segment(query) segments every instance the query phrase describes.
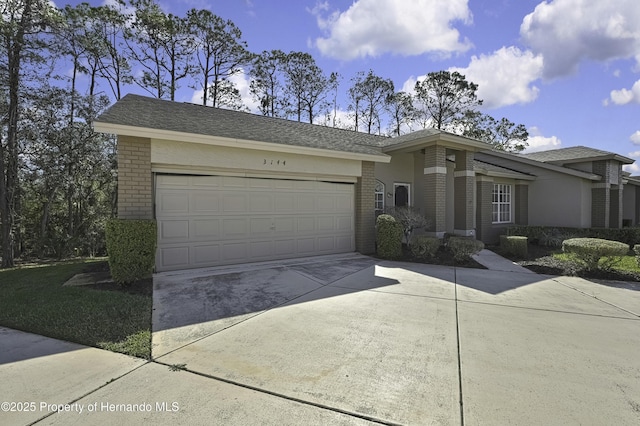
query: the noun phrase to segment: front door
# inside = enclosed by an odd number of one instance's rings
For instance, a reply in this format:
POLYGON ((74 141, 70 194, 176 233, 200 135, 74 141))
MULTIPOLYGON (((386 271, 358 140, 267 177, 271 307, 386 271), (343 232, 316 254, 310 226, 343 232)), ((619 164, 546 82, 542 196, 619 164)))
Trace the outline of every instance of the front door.
POLYGON ((394 203, 395 207, 405 207, 410 205, 409 198, 409 184, 394 184, 395 193, 394 196, 394 203))

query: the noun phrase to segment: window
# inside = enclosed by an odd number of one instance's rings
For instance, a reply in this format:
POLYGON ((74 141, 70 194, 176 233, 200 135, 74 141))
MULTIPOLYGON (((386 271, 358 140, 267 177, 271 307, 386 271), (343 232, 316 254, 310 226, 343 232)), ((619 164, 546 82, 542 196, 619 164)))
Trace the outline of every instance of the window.
POLYGON ((406 183, 394 183, 394 203, 395 207, 406 207, 411 205, 410 198, 410 184, 406 183))
POLYGON ((380 181, 376 179, 375 190, 375 211, 376 217, 384 212, 385 202, 385 184, 380 181))
POLYGON ((505 184, 493 184, 492 203, 493 206, 492 223, 507 223, 511 222, 512 186, 505 184))

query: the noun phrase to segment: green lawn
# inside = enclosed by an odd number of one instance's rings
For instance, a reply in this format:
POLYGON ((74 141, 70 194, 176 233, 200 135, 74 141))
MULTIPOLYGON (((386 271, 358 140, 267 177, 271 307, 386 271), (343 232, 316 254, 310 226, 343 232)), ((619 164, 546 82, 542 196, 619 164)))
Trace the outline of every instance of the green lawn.
MULTIPOLYGON (((640 274, 640 267, 639 267, 635 256, 631 255, 625 256, 617 256, 613 257, 614 261, 613 265, 613 269, 619 271, 640 274)), ((568 253, 555 253, 553 256, 558 259, 566 261, 575 261, 574 256, 568 253)), ((601 259, 600 264, 602 265, 605 259, 601 259)))
POLYGON ((90 286, 76 287, 65 287, 61 285, 74 275, 82 272, 92 265, 89 261, 80 260, 53 264, 0 270, 0 325, 20 330, 149 359, 151 352, 151 324, 152 296, 143 294, 131 294, 120 291, 97 290, 90 286))

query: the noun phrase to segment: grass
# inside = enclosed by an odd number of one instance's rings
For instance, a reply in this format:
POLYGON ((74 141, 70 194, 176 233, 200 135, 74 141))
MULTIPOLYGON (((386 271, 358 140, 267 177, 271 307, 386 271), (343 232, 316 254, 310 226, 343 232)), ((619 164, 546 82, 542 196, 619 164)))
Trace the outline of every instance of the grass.
POLYGON ((19 267, 0 271, 0 325, 15 329, 149 359, 151 354, 151 313, 152 309, 151 280, 134 283, 131 288, 120 289, 116 286, 97 286, 63 287, 63 283, 76 274, 105 267, 105 262, 77 260, 44 265, 19 267))
MULTIPOLYGON (((508 253, 504 253, 499 247, 489 247, 495 252, 514 261, 523 266, 537 273, 553 275, 559 275, 580 276, 586 278, 594 278, 607 280, 626 281, 640 281, 640 268, 637 263, 634 255, 615 257, 611 269, 601 269, 594 271, 587 271, 581 263, 571 254, 562 252, 562 249, 545 247, 529 244, 528 247, 528 255, 526 259, 516 258, 508 253)), ((601 259, 600 264, 604 264, 603 259, 601 259)))

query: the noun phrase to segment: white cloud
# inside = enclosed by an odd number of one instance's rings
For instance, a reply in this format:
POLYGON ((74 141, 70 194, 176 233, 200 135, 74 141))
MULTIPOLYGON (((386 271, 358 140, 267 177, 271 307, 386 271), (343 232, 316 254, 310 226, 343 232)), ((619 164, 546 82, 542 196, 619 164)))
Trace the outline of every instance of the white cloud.
POLYGON ((575 73, 581 61, 587 59, 598 61, 635 57, 640 65, 640 10, 637 0, 595 1, 588 0, 556 0, 541 2, 534 11, 525 17, 521 25, 520 32, 523 40, 536 53, 541 53, 544 57, 544 76, 549 79, 575 73))
POLYGON ((487 108, 497 108, 509 105, 529 103, 537 98, 539 91, 539 87, 531 86, 533 82, 541 78, 543 67, 543 59, 541 55, 535 55, 530 51, 522 51, 516 47, 503 47, 489 55, 473 56, 468 68, 451 68, 450 71, 457 71, 465 76, 468 81, 478 84, 478 98, 484 101, 483 105, 487 108))
MULTIPOLYGON (((640 103, 640 79, 634 83, 631 89, 625 89, 615 90, 611 91, 610 95, 610 99, 614 104, 619 105, 624 105, 630 103, 640 103)), ((608 104, 608 99, 604 104, 608 104)))
POLYGON ((527 141, 528 147, 522 152, 528 153, 561 148, 561 140, 556 136, 546 137, 542 135, 540 131, 537 127, 533 126, 528 129, 530 135, 527 141))
POLYGON ((640 130, 632 134, 630 137, 631 142, 635 145, 640 145, 640 130))
MULTIPOLYGON (((250 82, 244 71, 242 71, 229 77, 229 81, 231 81, 239 92, 243 103, 252 113, 259 113, 258 102, 253 99, 250 90, 250 82)), ((193 91, 190 101, 191 103, 202 104, 203 93, 204 93, 203 89, 193 91)), ((208 99, 206 104, 211 107, 212 102, 208 99)))
POLYGON ((637 161, 629 165, 623 165, 623 167, 622 167, 624 171, 631 173, 631 175, 636 175, 640 173, 640 166, 639 166, 637 161))
MULTIPOLYGON (((522 104, 532 102, 537 98, 539 91, 538 87, 531 84, 541 78, 543 63, 542 57, 529 51, 522 51, 516 47, 504 47, 488 55, 473 56, 468 67, 464 68, 449 68, 451 72, 456 71, 464 75, 468 81, 478 84, 478 98, 483 100, 483 107, 491 109, 516 104, 522 104)), ((411 76, 404 82, 401 90, 411 94, 415 94, 415 85, 417 81, 423 81, 427 75, 421 75, 416 77, 411 76)))
POLYGON ((640 151, 635 151, 630 153, 629 154, 628 152, 627 157, 632 158, 640 158, 640 151))
POLYGON ((465 24, 472 23, 472 15, 467 0, 356 0, 347 11, 328 13, 329 7, 328 2, 320 3, 311 11, 317 18, 318 27, 325 32, 326 37, 317 38, 314 43, 324 55, 346 60, 369 56, 374 57, 387 53, 406 55, 418 55, 429 52, 437 53, 446 56, 452 53, 467 51, 472 45, 467 39, 462 40, 459 31, 453 27, 452 22, 459 21, 465 24))

